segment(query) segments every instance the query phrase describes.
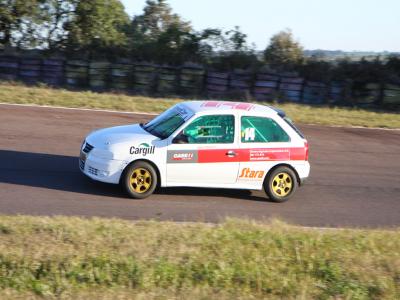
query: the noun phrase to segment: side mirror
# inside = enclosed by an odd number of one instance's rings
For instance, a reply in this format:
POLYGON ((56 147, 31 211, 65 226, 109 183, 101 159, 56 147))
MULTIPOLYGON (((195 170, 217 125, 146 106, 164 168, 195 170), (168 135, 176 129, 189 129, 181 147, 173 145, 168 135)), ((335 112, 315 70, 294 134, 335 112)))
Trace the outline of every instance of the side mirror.
POLYGON ((189 143, 188 136, 187 136, 182 132, 178 134, 172 141, 173 144, 185 144, 189 143))

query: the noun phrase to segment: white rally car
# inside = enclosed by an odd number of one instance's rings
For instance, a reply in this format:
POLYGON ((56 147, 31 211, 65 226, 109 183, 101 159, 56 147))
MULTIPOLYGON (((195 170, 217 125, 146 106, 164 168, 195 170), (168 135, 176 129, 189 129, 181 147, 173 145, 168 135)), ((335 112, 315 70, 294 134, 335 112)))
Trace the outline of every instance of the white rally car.
POLYGON ((79 166, 82 172, 94 180, 116 184, 121 183, 132 198, 145 198, 153 193, 157 185, 163 187, 199 187, 259 190, 264 189, 271 200, 278 202, 286 201, 309 175, 310 167, 308 160, 308 143, 299 131, 285 115, 282 111, 266 106, 256 104, 218 101, 191 101, 177 104, 146 124, 138 124, 114 127, 98 130, 87 136, 81 148, 79 166))

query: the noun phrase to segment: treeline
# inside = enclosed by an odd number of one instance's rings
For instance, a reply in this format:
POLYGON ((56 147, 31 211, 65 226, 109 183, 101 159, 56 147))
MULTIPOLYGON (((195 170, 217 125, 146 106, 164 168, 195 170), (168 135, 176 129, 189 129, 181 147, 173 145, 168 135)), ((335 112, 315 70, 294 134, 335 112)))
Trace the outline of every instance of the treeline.
POLYGON ((400 59, 397 55, 386 58, 376 57, 374 61, 364 60, 355 62, 345 58, 333 63, 324 61, 318 54, 312 57, 305 57, 303 48, 295 39, 290 30, 281 31, 271 38, 269 45, 263 52, 259 52, 248 42, 246 34, 237 27, 230 30, 223 30, 216 28, 207 28, 197 32, 189 22, 173 12, 166 0, 147 0, 142 14, 130 17, 119 0, 0 0, 0 48, 23 50, 37 49, 46 55, 61 54, 66 57, 92 60, 101 59, 112 61, 123 58, 135 61, 145 61, 163 65, 179 66, 189 62, 197 63, 217 71, 228 71, 236 69, 260 70, 266 66, 278 72, 294 71, 307 80, 315 80, 327 82, 334 80, 352 80, 356 82, 400 82, 400 59))
POLYGON ((89 59, 98 58, 112 59, 116 57, 125 57, 140 60, 179 65, 188 61, 204 63, 217 52, 229 52, 246 56, 255 60, 253 51, 247 44, 246 35, 242 33, 238 27, 231 30, 223 31, 219 29, 209 28, 199 31, 195 31, 191 24, 173 12, 166 0, 148 0, 142 14, 131 17, 127 15, 121 2, 116 0, 0 0, 0 44, 4 47, 9 46, 20 50, 29 49, 42 49, 49 53, 62 52, 68 56, 84 57, 89 59))

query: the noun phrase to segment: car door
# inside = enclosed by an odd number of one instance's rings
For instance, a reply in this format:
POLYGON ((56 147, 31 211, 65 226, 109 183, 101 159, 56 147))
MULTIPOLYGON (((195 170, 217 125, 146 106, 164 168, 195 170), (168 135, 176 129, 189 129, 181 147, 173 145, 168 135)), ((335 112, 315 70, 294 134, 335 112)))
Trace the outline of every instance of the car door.
POLYGON ((212 115, 205 115, 196 117, 176 135, 172 137, 167 149, 167 186, 193 186, 216 187, 236 183, 239 166, 239 159, 235 152, 238 146, 238 139, 235 133, 238 125, 234 114, 216 114, 212 115))
POLYGON ((248 185, 258 189, 262 187, 263 180, 269 169, 279 162, 286 162, 290 160, 290 137, 274 119, 261 116, 245 116, 241 116, 240 125, 241 132, 240 137, 240 151, 243 158, 240 164, 240 169, 238 175, 238 183, 248 185))

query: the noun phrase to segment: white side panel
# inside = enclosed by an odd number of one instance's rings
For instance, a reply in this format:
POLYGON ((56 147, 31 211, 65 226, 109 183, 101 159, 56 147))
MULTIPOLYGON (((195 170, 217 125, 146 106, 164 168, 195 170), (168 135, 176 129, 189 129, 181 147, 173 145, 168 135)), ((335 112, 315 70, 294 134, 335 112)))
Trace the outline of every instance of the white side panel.
POLYGON ((263 161, 261 162, 241 162, 240 165, 237 182, 240 184, 251 186, 255 189, 262 189, 264 180, 269 170, 276 165, 276 162, 269 162, 263 161))
POLYGON ((298 174, 300 178, 300 179, 304 179, 308 177, 310 173, 310 165, 308 161, 303 161, 299 162, 291 162, 291 165, 294 167, 298 174))
POLYGON ((193 186, 194 183, 197 186, 210 186, 210 184, 225 184, 234 183, 237 176, 239 163, 234 162, 234 163, 193 163, 172 164, 168 164, 168 186, 171 186, 171 182, 179 182, 193 186))

